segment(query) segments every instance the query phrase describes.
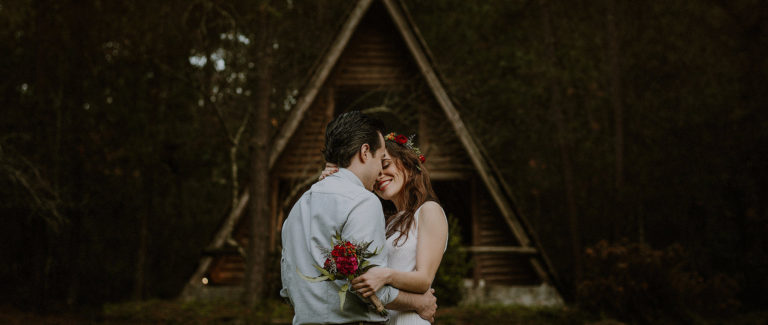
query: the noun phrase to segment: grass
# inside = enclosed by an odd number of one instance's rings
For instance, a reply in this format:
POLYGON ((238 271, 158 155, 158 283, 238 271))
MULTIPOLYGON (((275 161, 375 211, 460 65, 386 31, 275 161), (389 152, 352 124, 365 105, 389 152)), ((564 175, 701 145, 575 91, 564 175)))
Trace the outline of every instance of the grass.
POLYGON ((467 306, 447 308, 443 310, 439 310, 436 319, 436 324, 458 325, 473 324, 529 324, 568 325, 585 324, 590 322, 590 316, 578 310, 565 307, 557 308, 543 307, 504 306, 498 305, 486 305, 482 306, 467 306))
POLYGON ((253 308, 247 308, 236 302, 187 302, 156 300, 122 303, 105 305, 103 313, 104 317, 104 324, 144 324, 148 323, 157 324, 290 324, 292 317, 292 310, 289 305, 280 301, 268 301, 253 308))
MULTIPOLYGON (((117 325, 140 324, 291 324, 292 310, 289 305, 281 301, 269 301, 252 308, 246 308, 236 302, 186 302, 162 300, 149 300, 147 301, 106 304, 99 313, 84 315, 71 313, 42 315, 23 311, 9 307, 0 307, 0 324, 113 324, 117 325)), ((488 305, 484 306, 468 306, 441 308, 437 312, 435 325, 473 325, 477 324, 506 325, 526 324, 535 325, 569 325, 573 324, 600 325, 620 325, 629 324, 604 316, 587 313, 576 308, 566 307, 557 308, 488 305)), ((655 324, 730 325, 768 325, 768 311, 758 311, 738 315, 725 319, 693 317, 685 321, 664 319, 652 322, 655 324)))
MULTIPOLYGON (((283 302, 271 301, 252 309, 245 308, 237 303, 196 302, 186 303, 170 301, 154 300, 142 302, 132 302, 107 305, 104 309, 104 324, 269 324, 290 324, 292 317, 291 307, 283 302)), ((471 324, 543 324, 559 325, 584 324, 589 322, 589 316, 575 309, 565 308, 536 308, 513 306, 466 306, 462 307, 452 307, 438 310, 436 317, 436 324, 458 325, 471 324)), ((620 323, 605 323, 605 325, 620 323)))

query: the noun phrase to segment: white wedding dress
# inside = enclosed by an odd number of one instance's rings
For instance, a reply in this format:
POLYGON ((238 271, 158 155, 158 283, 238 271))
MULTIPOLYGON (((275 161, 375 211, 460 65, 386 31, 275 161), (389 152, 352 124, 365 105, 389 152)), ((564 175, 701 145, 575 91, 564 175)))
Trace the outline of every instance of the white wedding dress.
MULTIPOLYGON (((409 230, 407 241, 403 236, 395 247, 394 243, 395 239, 399 236, 399 231, 387 238, 388 256, 388 266, 393 269, 400 271, 409 272, 415 270, 416 264, 416 254, 417 250, 419 217, 422 206, 414 212, 414 223, 409 230)), ((415 312, 402 312, 389 310, 389 320, 387 324, 392 325, 429 325, 430 323, 422 318, 415 312)), ((400 215, 392 217, 395 218, 400 217, 400 215)))

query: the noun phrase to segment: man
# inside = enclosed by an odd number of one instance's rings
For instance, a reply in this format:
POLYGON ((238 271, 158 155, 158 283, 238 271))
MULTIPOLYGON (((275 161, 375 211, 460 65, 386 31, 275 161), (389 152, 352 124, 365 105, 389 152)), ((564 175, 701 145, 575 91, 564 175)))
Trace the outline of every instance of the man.
MULTIPOLYGON (((386 245, 384 218, 380 201, 371 191, 382 168, 382 160, 386 155, 381 123, 357 111, 352 111, 339 116, 327 125, 324 154, 326 160, 341 167, 338 172, 315 184, 304 194, 293 207, 282 227, 282 245, 281 274, 283 287, 280 295, 288 298, 294 307, 295 315, 292 324, 384 324, 387 318, 369 310, 365 303, 355 295, 350 293, 341 311, 338 293, 342 281, 309 282, 298 276, 296 270, 311 276, 318 273, 312 264, 323 265, 321 247, 330 247, 331 236, 339 229, 346 240, 364 242, 372 241, 371 250, 378 248, 381 252, 368 260, 373 264, 387 267, 386 245)), ((432 321, 436 308, 436 300, 431 290, 424 294, 414 294, 400 291, 390 286, 386 286, 375 293, 387 309, 415 311, 424 319, 432 321)))

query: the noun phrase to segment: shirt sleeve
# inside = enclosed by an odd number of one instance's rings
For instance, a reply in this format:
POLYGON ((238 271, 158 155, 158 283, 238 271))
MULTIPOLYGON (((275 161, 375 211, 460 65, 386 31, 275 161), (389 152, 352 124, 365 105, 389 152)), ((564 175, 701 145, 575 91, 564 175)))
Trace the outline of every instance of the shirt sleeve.
POLYGON ((290 301, 288 291, 288 287, 287 285, 289 281, 288 277, 289 273, 287 273, 288 271, 286 264, 285 256, 285 252, 283 249, 281 260, 281 280, 282 286, 280 292, 280 296, 290 301))
MULTIPOLYGON (((371 241, 370 250, 378 249, 379 253, 368 259, 370 263, 383 267, 388 267, 384 217, 381 205, 381 203, 376 196, 371 193, 364 193, 361 197, 351 208, 346 222, 342 231, 342 238, 352 241, 361 242, 367 242, 371 241)), ((399 293, 398 289, 388 285, 381 288, 376 294, 385 306, 395 299, 399 293)))

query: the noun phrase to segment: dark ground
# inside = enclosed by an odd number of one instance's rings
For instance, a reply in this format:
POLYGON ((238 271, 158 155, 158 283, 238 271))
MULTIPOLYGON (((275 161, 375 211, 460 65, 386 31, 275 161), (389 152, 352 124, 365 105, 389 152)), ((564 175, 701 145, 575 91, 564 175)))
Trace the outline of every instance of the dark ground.
MULTIPOLYGON (((280 302, 272 302, 250 309, 246 309, 237 304, 215 303, 184 303, 161 300, 104 305, 103 310, 77 313, 59 313, 39 314, 7 306, 0 307, 0 324, 43 324, 47 325, 60 324, 248 324, 290 324, 291 311, 288 306, 280 302)), ((547 324, 559 325, 574 324, 609 325, 630 324, 603 316, 589 314, 571 307, 557 308, 538 308, 507 306, 468 306, 442 308, 438 310, 435 324, 547 324)), ((658 319, 652 324, 690 324, 713 325, 719 324, 760 325, 768 324, 768 311, 743 314, 727 319, 707 319, 694 316, 687 320, 658 319)))

